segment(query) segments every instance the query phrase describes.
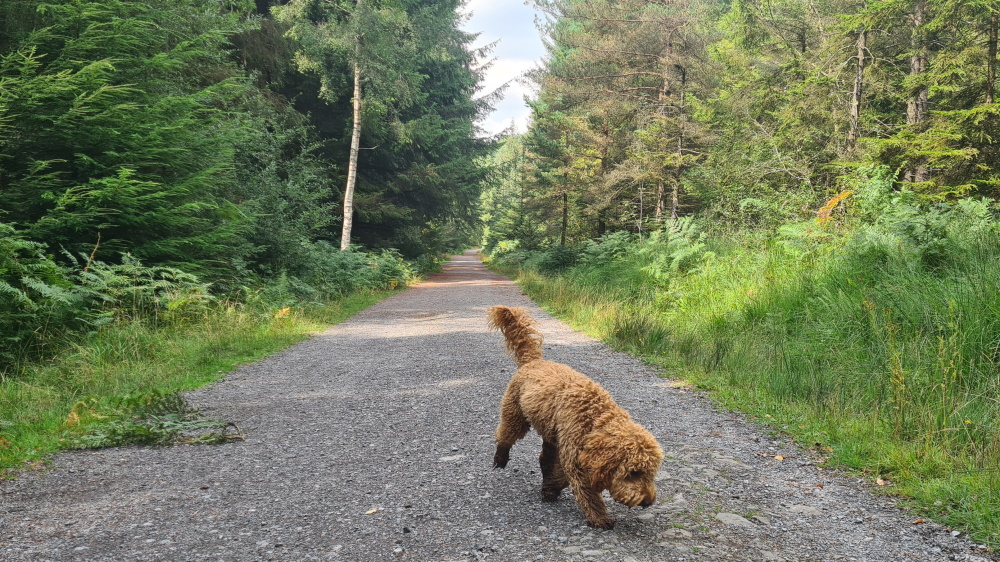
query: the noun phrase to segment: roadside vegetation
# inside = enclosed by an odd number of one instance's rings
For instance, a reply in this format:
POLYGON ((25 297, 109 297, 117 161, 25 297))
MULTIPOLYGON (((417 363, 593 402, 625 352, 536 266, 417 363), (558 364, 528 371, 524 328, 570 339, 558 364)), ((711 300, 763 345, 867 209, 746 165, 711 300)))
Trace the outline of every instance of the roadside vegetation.
POLYGON ((821 218, 785 225, 775 234, 737 233, 686 217, 642 237, 622 231, 576 245, 526 251, 497 246, 490 255, 491 266, 514 277, 531 297, 578 328, 663 368, 665 376, 708 390, 723 403, 796 438, 804 447, 818 449, 832 464, 864 473, 885 492, 907 496, 918 509, 995 546, 1000 540, 1000 377, 1000 225, 992 202, 968 199, 955 206, 920 205, 910 192, 889 193, 887 183, 876 177, 821 218))
MULTIPOLYGON (((92 261, 81 273, 46 262, 44 256, 34 256, 47 267, 45 280, 27 276, 18 295, 23 306, 20 316, 6 315, 5 333, 21 336, 7 340, 3 356, 6 373, 0 379, 0 470, 7 472, 40 464, 48 454, 69 448, 117 446, 127 444, 212 443, 240 437, 240 429, 223 420, 205 419, 187 407, 180 393, 219 379, 238 365, 258 360, 346 318, 401 289, 423 273, 396 254, 336 254, 345 260, 325 270, 323 290, 283 276, 270 284, 229 297, 214 296, 197 278, 170 269, 146 267, 132 260, 118 266, 92 261)), ((435 269, 436 262, 424 262, 425 272, 435 269)))
POLYGON ((483 76, 471 35, 460 29, 459 1, 368 3, 289 0, 5 0, 0 3, 0 469, 11 469, 66 447, 230 439, 237 430, 221 421, 203 420, 185 406, 178 392, 216 379, 232 367, 273 352, 384 297, 435 266, 439 257, 468 243, 475 227, 475 206, 486 170, 479 160, 493 145, 474 125, 491 107, 493 96, 473 100, 483 76))

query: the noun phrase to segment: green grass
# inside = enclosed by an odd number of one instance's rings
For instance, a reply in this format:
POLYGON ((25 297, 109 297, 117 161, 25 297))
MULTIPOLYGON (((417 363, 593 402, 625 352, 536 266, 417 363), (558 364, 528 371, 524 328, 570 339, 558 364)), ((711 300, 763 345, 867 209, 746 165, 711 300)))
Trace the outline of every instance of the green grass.
POLYGON ((1000 375, 1000 235, 955 239, 947 251, 928 255, 885 233, 847 232, 803 241, 793 248, 782 238, 753 243, 725 240, 708 243, 697 266, 667 275, 649 266, 657 258, 640 244, 621 260, 585 262, 555 274, 497 263, 493 267, 515 278, 528 295, 573 326, 661 367, 668 377, 687 381, 712 392, 717 400, 795 437, 802 445, 825 452, 830 464, 891 482, 879 490, 905 497, 912 506, 995 547, 1000 543, 1000 375))
MULTIPOLYGON (((193 426, 202 423, 175 400, 176 392, 194 389, 217 380, 240 364, 250 363, 280 350, 350 316, 391 295, 393 291, 362 291, 325 305, 302 310, 263 311, 222 303, 195 319, 155 328, 144 322, 119 323, 111 325, 46 362, 29 366, 19 376, 0 380, 0 469, 8 474, 28 466, 39 466, 49 454, 88 442, 88 436, 109 433, 109 423, 144 415, 140 406, 173 401, 169 411, 154 415, 158 427, 169 432, 184 425, 193 426)), ((90 445, 113 444, 122 438, 119 430, 111 440, 89 439, 90 445)), ((126 430, 136 432, 135 424, 127 424, 126 430)))

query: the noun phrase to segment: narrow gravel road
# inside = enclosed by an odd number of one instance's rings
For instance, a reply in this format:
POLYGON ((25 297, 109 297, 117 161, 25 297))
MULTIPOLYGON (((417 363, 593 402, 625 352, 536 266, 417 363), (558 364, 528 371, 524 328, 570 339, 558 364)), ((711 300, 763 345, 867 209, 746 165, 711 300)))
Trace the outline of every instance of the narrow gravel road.
POLYGON ((815 467, 807 454, 775 440, 732 413, 719 412, 700 394, 673 388, 640 362, 579 334, 537 309, 511 281, 486 271, 472 253, 457 257, 438 275, 301 344, 230 374, 224 381, 188 395, 191 402, 210 415, 239 423, 248 440, 224 445, 110 449, 58 455, 54 470, 0 483, 0 560, 349 560, 353 561, 550 560, 870 560, 991 560, 974 543, 933 523, 913 524, 914 518, 853 480, 815 467), (541 502, 537 457, 541 441, 533 434, 515 446, 507 470, 491 470, 498 405, 514 363, 504 355, 500 336, 486 331, 484 310, 494 304, 531 307, 546 337, 545 354, 592 376, 657 437, 667 454, 659 479, 659 503, 645 510, 609 507, 618 527, 611 531, 591 530, 569 492, 553 505, 541 502))

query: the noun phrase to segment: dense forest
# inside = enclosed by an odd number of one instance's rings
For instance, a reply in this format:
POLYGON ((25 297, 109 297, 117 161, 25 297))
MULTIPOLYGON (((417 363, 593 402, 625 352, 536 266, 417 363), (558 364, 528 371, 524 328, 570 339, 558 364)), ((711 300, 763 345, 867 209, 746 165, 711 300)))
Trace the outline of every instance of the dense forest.
POLYGON ((1000 544, 1000 209, 1000 104, 996 99, 1000 3, 995 0, 533 0, 548 53, 526 79, 536 86, 527 132, 495 140, 476 127, 498 95, 478 92, 490 54, 461 29, 461 0, 0 0, 0 407, 0 460, 10 465, 68 446, 61 438, 78 412, 130 410, 123 403, 147 404, 150 387, 171 393, 197 383, 161 382, 185 371, 201 382, 279 345, 269 329, 285 329, 298 310, 350 293, 372 303, 372 289, 399 287, 434 256, 480 241, 493 267, 516 277, 530 296, 594 334, 663 368, 680 384, 710 389, 720 401, 788 432, 832 463, 856 470, 987 543, 1000 544), (156 354, 172 352, 181 361, 161 377, 145 370, 156 354), (233 351, 239 338, 251 341, 256 353, 233 351), (225 352, 232 361, 215 369, 214 358, 225 352), (42 362, 68 348, 67 361, 42 362), (192 347, 167 342, 175 331, 192 347))
POLYGON ((402 260, 438 254, 464 244, 473 230, 481 182, 489 170, 480 162, 494 142, 474 124, 490 107, 492 96, 477 96, 485 54, 472 48, 475 36, 461 30, 460 0, 315 1, 311 0, 3 0, 0 4, 0 373, 18 357, 30 357, 63 331, 87 331, 130 306, 162 309, 210 295, 232 297, 280 284, 283 291, 305 300, 322 299, 360 286, 401 283, 402 260))
POLYGON ((839 193, 843 199, 858 186, 888 173, 894 183, 924 202, 945 202, 970 197, 997 197, 1000 160, 996 144, 1000 115, 996 103, 997 3, 941 0, 829 1, 767 0, 537 1, 536 6, 548 19, 543 31, 549 55, 532 77, 539 90, 529 133, 509 142, 497 159, 511 169, 507 188, 488 197, 488 248, 505 238, 519 238, 523 243, 581 241, 619 230, 635 231, 692 213, 737 227, 771 227, 806 217, 839 193), (528 221, 531 233, 515 230, 528 221))

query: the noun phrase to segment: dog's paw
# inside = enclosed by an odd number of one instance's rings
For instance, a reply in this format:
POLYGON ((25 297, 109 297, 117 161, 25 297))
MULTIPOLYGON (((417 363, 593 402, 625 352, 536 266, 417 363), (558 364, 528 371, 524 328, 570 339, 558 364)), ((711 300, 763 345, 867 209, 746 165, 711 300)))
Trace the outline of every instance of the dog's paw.
POLYGON ((614 528, 614 522, 609 518, 596 521, 592 521, 588 520, 588 524, 590 527, 607 530, 610 530, 614 528))
POLYGON ((543 501, 549 502, 553 502, 557 500, 560 496, 562 490, 547 490, 543 489, 542 491, 543 501))
POLYGON ((509 453, 498 452, 494 455, 493 464, 493 469, 504 469, 507 465, 509 461, 509 453))

